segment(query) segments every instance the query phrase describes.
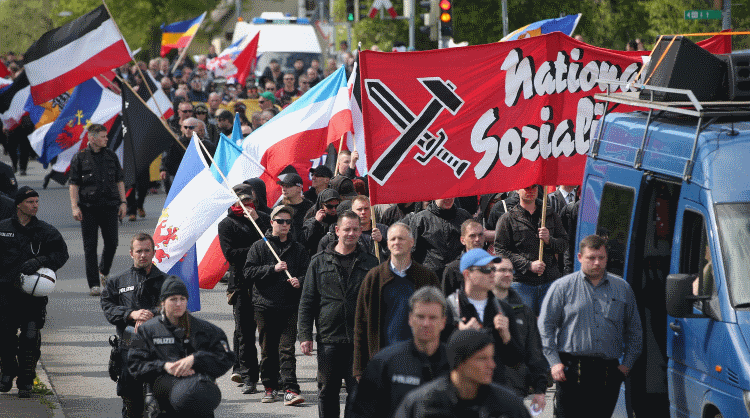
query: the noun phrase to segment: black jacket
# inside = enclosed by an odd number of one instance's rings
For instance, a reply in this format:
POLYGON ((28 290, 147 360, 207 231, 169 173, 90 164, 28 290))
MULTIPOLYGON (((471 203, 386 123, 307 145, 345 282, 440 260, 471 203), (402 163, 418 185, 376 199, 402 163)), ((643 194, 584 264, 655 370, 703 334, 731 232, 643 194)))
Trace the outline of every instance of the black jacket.
MULTIPOLYGON (((380 261, 386 260, 390 257, 390 253, 387 247, 387 226, 382 224, 376 223, 376 228, 378 228, 382 235, 382 239, 379 243, 380 261)), ((365 249, 371 255, 376 256, 375 242, 372 238, 371 231, 363 231, 358 241, 358 245, 365 249)), ((338 239, 333 230, 329 229, 329 232, 324 235, 320 240, 317 247, 317 252, 321 252, 331 244, 335 245, 338 239)))
POLYGON ((421 211, 421 203, 415 203, 413 202, 409 204, 396 204, 390 207, 383 212, 380 218, 380 222, 390 227, 392 224, 400 221, 406 216, 410 213, 417 212, 421 211))
MULTIPOLYGON (((482 326, 492 337, 495 342, 495 348, 494 357, 496 364, 492 381, 502 384, 506 382, 505 370, 504 366, 515 366, 523 360, 522 342, 513 311, 508 304, 496 298, 492 292, 488 292, 488 298, 483 317, 482 326), (501 311, 509 320, 510 340, 506 345, 494 325, 494 317, 501 311)), ((456 325, 461 318, 468 320, 473 317, 479 321, 479 316, 473 304, 468 300, 463 289, 459 290, 447 298, 449 308, 448 313, 447 324, 456 325), (455 305, 454 301, 457 296, 459 312, 455 312, 455 305)))
POLYGON ((123 181, 123 172, 116 154, 108 148, 104 148, 94 153, 90 146, 74 155, 71 161, 70 168, 70 183, 79 186, 79 207, 109 206, 118 207, 121 201, 117 184, 123 181))
POLYGON ((306 275, 299 306, 298 337, 299 341, 312 341, 314 323, 317 330, 317 342, 322 343, 354 343, 354 325, 357 299, 362 281, 368 272, 378 265, 378 260, 358 245, 354 255, 355 259, 351 275, 344 271, 341 262, 341 255, 336 254, 333 243, 328 248, 312 257, 306 275))
POLYGON ((505 302, 511 307, 519 336, 519 340, 524 359, 516 365, 505 365, 505 386, 515 390, 518 395, 524 397, 530 393, 541 394, 545 393, 547 388, 547 371, 549 367, 547 360, 543 355, 540 336, 535 315, 529 307, 524 304, 520 297, 513 289, 509 289, 505 302))
POLYGON ((442 289, 446 297, 463 287, 463 275, 460 269, 460 258, 466 251, 462 251, 460 255, 454 260, 447 264, 443 272, 442 279, 442 289))
POLYGON ((243 270, 244 280, 253 285, 253 304, 256 310, 271 309, 284 310, 289 309, 298 310, 301 291, 310 259, 303 245, 289 237, 282 247, 278 237, 272 236, 269 230, 266 237, 276 253, 282 261, 286 262, 290 275, 299 279, 301 287, 295 288, 287 282, 288 277, 285 271, 277 272, 273 269, 277 262, 264 240, 258 241, 251 246, 243 270))
POLYGON ((56 271, 66 263, 69 257, 67 246, 62 236, 56 228, 49 224, 34 217, 25 227, 19 223, 17 214, 11 218, 0 221, 0 285, 8 285, 17 283, 20 277, 20 268, 23 263, 33 258, 37 258, 43 267, 56 271))
POLYGON ((132 311, 143 309, 151 310, 154 315, 158 313, 160 302, 160 291, 166 275, 153 264, 148 275, 144 270, 133 267, 115 276, 108 279, 101 295, 100 304, 108 322, 116 326, 118 336, 122 337, 123 332, 127 326, 134 326, 135 322, 128 318, 132 311))
POLYGON ((8 219, 13 217, 17 213, 17 209, 14 200, 0 193, 0 220, 8 219))
POLYGON ((442 376, 410 392, 397 408, 394 415, 395 418, 421 418, 425 417, 440 418, 467 418, 492 417, 515 418, 531 418, 521 398, 515 395, 508 389, 496 384, 492 384, 480 387, 478 394, 473 401, 459 401, 457 390, 448 376, 442 376))
POLYGON ((496 254, 511 260, 515 270, 515 280, 530 285, 537 285, 550 282, 562 276, 556 259, 563 256, 568 244, 568 237, 558 214, 551 210, 547 210, 546 217, 546 227, 550 233, 550 243, 544 245, 543 260, 546 266, 543 274, 540 276, 530 270, 532 261, 538 260, 540 239, 538 237, 542 207, 542 200, 536 199, 537 208, 532 215, 519 205, 515 207, 501 217, 496 230, 495 246, 496 254))
POLYGON ((568 234, 568 245, 564 254, 563 271, 563 275, 571 274, 574 270, 574 266, 576 255, 575 249, 577 242, 576 232, 580 205, 580 200, 578 200, 565 206, 561 214, 561 221, 568 234))
MULTIPOLYGON (((230 208, 227 215, 218 225, 218 232, 219 242, 223 253, 226 260, 229 264, 230 275, 231 279, 228 285, 228 291, 232 291, 240 289, 244 291, 250 291, 252 288, 252 284, 245 281, 242 273, 247 257, 248 252, 252 245, 263 237, 257 230, 249 219, 235 215, 230 208)), ((259 216, 255 222, 264 234, 270 227, 270 216, 267 214, 256 209, 256 212, 259 216)))
POLYGON ((472 217, 468 212, 455 206, 446 210, 438 208, 434 202, 430 202, 426 210, 406 216, 403 221, 409 225, 415 240, 413 259, 441 277, 446 264, 454 260, 461 252, 463 248, 460 244, 460 228, 462 223, 472 217))
POLYGON ((230 350, 225 333, 217 326, 188 314, 189 318, 190 337, 183 340, 175 336, 175 327, 161 315, 155 317, 140 326, 137 332, 137 337, 131 346, 127 366, 131 374, 140 381, 146 383, 152 383, 159 376, 165 373, 164 366, 166 362, 173 362, 193 354, 194 358, 193 368, 197 373, 201 373, 215 379, 226 373, 233 365, 236 355, 230 350))
POLYGON ((299 240, 307 249, 311 255, 312 255, 318 252, 318 245, 327 232, 333 229, 338 219, 338 215, 326 215, 322 222, 316 219, 315 214, 320 208, 321 202, 316 202, 316 204, 309 209, 308 212, 313 211, 312 216, 304 220, 302 231, 300 235, 299 240))
POLYGON ((394 344, 381 350, 369 361, 366 369, 360 381, 352 407, 353 416, 357 418, 387 418, 393 416, 393 412, 407 394, 417 387, 438 377, 449 373, 450 368, 445 344, 440 343, 437 352, 430 357, 418 350, 412 339, 394 344))

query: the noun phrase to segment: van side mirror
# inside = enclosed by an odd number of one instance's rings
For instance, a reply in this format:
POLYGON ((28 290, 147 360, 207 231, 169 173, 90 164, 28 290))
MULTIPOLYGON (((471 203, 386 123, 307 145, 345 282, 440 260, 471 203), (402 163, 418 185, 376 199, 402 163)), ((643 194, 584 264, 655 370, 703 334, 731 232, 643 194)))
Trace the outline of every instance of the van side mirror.
POLYGON ((697 279, 697 275, 683 274, 671 274, 667 276, 666 285, 666 309, 668 314, 673 317, 678 318, 697 317, 693 312, 693 305, 695 301, 701 299, 693 294, 693 282, 697 279))

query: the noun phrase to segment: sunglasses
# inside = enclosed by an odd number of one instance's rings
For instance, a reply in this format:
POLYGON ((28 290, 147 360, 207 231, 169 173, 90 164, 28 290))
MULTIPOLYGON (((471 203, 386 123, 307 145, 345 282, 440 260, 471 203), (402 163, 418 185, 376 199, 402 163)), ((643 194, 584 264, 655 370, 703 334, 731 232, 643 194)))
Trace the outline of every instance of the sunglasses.
POLYGON ((197 127, 195 126, 183 126, 181 127, 189 130, 193 130, 197 127))
POLYGON ((267 101, 265 100, 258 100, 258 103, 261 104, 265 103, 267 101))
POLYGON ((274 219, 273 221, 281 225, 286 224, 291 225, 292 223, 292 219, 274 219))
POLYGON ((479 271, 484 274, 488 274, 492 273, 496 271, 496 268, 493 266, 483 266, 481 267, 474 267, 470 270, 477 271, 479 271))
POLYGON ((324 206, 328 209, 333 209, 337 208, 338 204, 326 204, 328 203, 324 204, 324 206))
POLYGON ((209 113, 205 112, 195 112, 196 115, 206 115, 209 113))
POLYGON ((193 113, 193 110, 184 110, 180 109, 179 112, 184 113, 193 113))

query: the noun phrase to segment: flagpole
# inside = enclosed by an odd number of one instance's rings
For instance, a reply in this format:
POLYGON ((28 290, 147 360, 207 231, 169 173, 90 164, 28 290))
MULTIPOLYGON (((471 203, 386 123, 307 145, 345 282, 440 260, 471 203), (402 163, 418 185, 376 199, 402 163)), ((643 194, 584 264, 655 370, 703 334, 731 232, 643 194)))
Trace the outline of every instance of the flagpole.
POLYGON ((339 174, 339 161, 341 153, 343 149, 343 143, 346 133, 345 133, 341 136, 340 140, 339 147, 336 160, 336 165, 334 173, 334 177, 335 176, 339 174))
MULTIPOLYGON (((282 262, 278 255, 264 234, 250 214, 247 208, 241 201, 239 197, 232 187, 229 186, 228 180, 222 171, 218 167, 210 153, 202 142, 197 136, 197 134, 193 133, 193 140, 197 140, 197 141, 204 153, 208 156, 216 170, 221 176, 225 185, 237 199, 243 209, 246 216, 251 222, 268 247, 278 263, 282 262)), ((293 278, 287 269, 285 272, 290 280, 293 278)))
MULTIPOLYGON (((163 119, 164 118, 163 113, 150 87, 135 58, 131 55, 132 62, 134 63, 150 95, 153 99, 159 113, 158 118, 163 119)), ((106 0, 102 0, 103 5, 112 19, 117 30, 123 40, 124 40, 124 37, 118 26, 116 21, 108 7, 105 1, 106 0)), ((121 81, 126 82, 120 78, 121 81)), ((118 75, 115 73, 116 77, 118 75)))
MULTIPOLYGON (((543 201, 541 217, 541 227, 544 228, 546 227, 546 220, 547 204, 548 200, 546 194, 546 185, 543 189, 543 194, 542 199, 543 201)), ((539 245, 538 260, 541 261, 543 260, 544 243, 543 239, 539 238, 539 245)), ((543 275, 539 272, 539 276, 543 275)))
MULTIPOLYGON (((372 204, 370 200, 371 218, 372 228, 377 228, 375 213, 372 204)), ((379 262, 381 261, 380 256, 380 250, 379 246, 380 246, 378 241, 373 240, 376 256, 379 262)), ((357 151, 356 137, 352 134, 353 144, 353 152, 357 151)), ((381 235, 382 237, 382 230, 381 235)))
MULTIPOLYGON (((121 81, 144 105, 153 113, 153 111, 143 99, 140 95, 138 95, 129 83, 123 79, 118 75, 115 75, 117 79, 121 81)), ((174 139, 184 150, 188 150, 179 140, 179 139, 170 127, 169 127, 164 119, 160 117, 159 119, 165 128, 170 132, 174 139)))

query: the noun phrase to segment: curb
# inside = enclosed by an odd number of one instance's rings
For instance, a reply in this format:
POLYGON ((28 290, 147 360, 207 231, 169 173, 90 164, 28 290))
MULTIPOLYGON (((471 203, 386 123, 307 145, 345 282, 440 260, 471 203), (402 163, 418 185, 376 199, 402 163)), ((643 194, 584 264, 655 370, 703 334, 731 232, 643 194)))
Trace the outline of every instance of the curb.
POLYGON ((52 418, 66 418, 64 413, 57 393, 49 378, 48 374, 44 365, 40 359, 38 364, 37 371, 37 376, 42 383, 53 393, 44 397, 50 402, 50 403, 54 405, 54 409, 51 410, 52 414, 52 418))

